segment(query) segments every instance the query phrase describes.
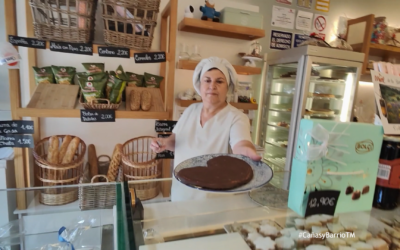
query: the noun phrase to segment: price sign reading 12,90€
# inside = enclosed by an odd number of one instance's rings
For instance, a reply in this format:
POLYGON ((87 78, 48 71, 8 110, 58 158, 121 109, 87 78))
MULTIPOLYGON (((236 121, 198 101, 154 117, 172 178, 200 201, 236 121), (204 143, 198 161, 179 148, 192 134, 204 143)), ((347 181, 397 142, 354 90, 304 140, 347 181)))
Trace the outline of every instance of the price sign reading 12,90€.
POLYGON ((336 207, 340 193, 340 191, 332 190, 321 190, 323 191, 318 191, 312 192, 309 194, 305 215, 305 217, 316 214, 321 214, 334 215, 336 207))

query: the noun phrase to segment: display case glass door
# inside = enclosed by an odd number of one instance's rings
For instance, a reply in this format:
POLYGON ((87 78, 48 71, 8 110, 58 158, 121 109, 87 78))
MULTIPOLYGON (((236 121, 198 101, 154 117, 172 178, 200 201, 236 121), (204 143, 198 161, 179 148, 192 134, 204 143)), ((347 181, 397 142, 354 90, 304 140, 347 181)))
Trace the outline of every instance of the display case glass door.
POLYGON ((263 107, 263 122, 261 134, 265 149, 264 160, 268 162, 275 171, 282 171, 285 167, 289 136, 290 128, 292 125, 292 108, 296 93, 296 82, 301 80, 301 76, 297 76, 298 63, 290 63, 286 64, 273 65, 269 67, 267 82, 267 86, 264 100, 266 100, 263 107))

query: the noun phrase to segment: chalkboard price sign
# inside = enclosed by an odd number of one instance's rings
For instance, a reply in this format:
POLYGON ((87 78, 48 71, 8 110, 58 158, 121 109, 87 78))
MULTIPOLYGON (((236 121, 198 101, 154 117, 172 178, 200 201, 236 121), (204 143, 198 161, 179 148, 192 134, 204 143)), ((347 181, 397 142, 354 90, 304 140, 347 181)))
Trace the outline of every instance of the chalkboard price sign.
POLYGON ((153 63, 166 62, 166 53, 164 52, 149 52, 145 53, 135 53, 134 55, 135 63, 153 63))
POLYGON ((115 110, 83 110, 82 108, 81 113, 81 122, 115 122, 115 110))
POLYGON ((166 150, 162 152, 157 154, 156 157, 156 159, 174 159, 174 153, 175 152, 166 150))
POLYGON ((78 43, 74 43, 60 42, 50 41, 50 50, 53 51, 67 53, 79 54, 86 55, 93 55, 93 48, 92 44, 78 43))
POLYGON ((156 120, 155 125, 155 131, 158 132, 172 132, 172 131, 175 126, 177 122, 178 121, 156 120))
POLYGON ((309 194, 305 215, 305 217, 316 214, 321 214, 334 215, 336 207, 340 193, 340 191, 332 190, 321 190, 323 191, 318 191, 312 192, 309 194))
POLYGON ((102 47, 98 47, 98 52, 99 56, 104 57, 111 57, 126 58, 130 58, 130 50, 126 48, 111 47, 107 47, 106 46, 102 47))
POLYGON ((34 125, 33 121, 27 121, 18 120, 14 121, 0 121, 0 134, 33 134, 34 132, 34 125))
POLYGON ((17 46, 27 47, 32 48, 42 49, 46 49, 46 41, 37 39, 24 37, 9 35, 9 42, 14 45, 17 46))
POLYGON ((34 141, 32 135, 22 135, 12 134, 8 134, 6 135, 0 135, 0 148, 6 147, 21 148, 33 148, 34 146, 34 141))

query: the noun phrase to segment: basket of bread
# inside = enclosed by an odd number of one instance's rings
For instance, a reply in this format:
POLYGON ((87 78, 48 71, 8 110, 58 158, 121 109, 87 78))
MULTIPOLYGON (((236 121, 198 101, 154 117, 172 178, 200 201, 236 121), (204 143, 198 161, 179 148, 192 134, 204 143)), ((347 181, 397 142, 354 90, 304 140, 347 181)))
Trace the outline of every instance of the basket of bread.
POLYGON ((79 187, 79 207, 81 210, 104 209, 112 208, 116 203, 116 181, 118 182, 122 181, 122 168, 120 167, 122 154, 122 145, 118 144, 115 146, 113 154, 111 158, 107 157, 111 161, 99 161, 100 157, 104 157, 104 155, 97 157, 95 147, 93 144, 88 146, 88 162, 85 173, 81 178, 79 183, 84 184, 79 187), (104 170, 108 171, 104 174, 104 170))
POLYGON ((56 136, 46 137, 37 143, 33 151, 35 162, 37 177, 43 186, 48 188, 43 190, 40 195, 40 203, 47 205, 63 205, 74 201, 78 199, 78 188, 69 187, 69 185, 78 184, 82 174, 84 158, 86 151, 86 143, 78 137, 69 135, 54 135, 56 136))
MULTIPOLYGON (((129 140, 122 145, 122 163, 124 179, 126 181, 144 181, 158 178, 161 174, 161 165, 162 161, 156 159, 156 154, 150 149, 151 140, 155 137, 147 136, 143 136, 129 140)), ((156 197, 160 191, 160 182, 148 181, 150 182, 143 182, 129 185, 130 188, 134 188, 136 192, 136 196, 142 200, 147 200, 156 197)))

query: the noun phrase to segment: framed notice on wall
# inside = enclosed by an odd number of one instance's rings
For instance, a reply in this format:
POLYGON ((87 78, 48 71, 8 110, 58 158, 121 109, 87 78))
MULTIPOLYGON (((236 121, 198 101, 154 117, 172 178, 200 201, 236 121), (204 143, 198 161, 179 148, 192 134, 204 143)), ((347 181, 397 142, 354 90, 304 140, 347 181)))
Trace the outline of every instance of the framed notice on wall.
POLYGON ((371 70, 371 75, 374 85, 374 91, 376 103, 378 110, 379 115, 384 129, 384 134, 400 135, 400 77, 398 76, 391 75, 373 70, 371 70))

